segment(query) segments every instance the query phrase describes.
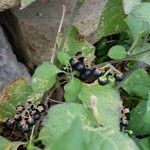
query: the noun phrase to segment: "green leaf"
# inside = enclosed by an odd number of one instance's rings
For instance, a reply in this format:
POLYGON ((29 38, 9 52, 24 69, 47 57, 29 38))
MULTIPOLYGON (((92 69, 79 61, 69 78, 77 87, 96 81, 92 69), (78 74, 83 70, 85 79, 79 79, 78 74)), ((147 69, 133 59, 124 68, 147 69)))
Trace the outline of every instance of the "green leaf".
POLYGON ((131 36, 133 36, 134 42, 136 44, 140 38, 144 36, 144 35, 149 33, 148 28, 148 23, 144 21, 140 20, 138 19, 140 18, 136 18, 134 13, 131 14, 130 14, 126 17, 125 21, 127 24, 131 33, 131 36))
POLYGON ((24 143, 22 142, 12 142, 1 136, 0 137, 0 150, 17 150, 20 145, 24 143))
POLYGON ((21 0, 21 9, 20 7, 21 10, 27 7, 32 4, 32 3, 36 1, 37 0, 21 0))
POLYGON ((0 96, 0 120, 4 120, 4 119, 12 117, 16 111, 16 106, 21 105, 19 104, 24 104, 27 100, 28 96, 31 95, 32 91, 31 87, 29 85, 26 81, 22 79, 17 79, 19 80, 16 80, 9 84, 0 96))
MULTIPOLYGON (((58 139, 58 142, 56 139, 56 143, 53 144, 52 150, 63 150, 61 149, 66 150, 87 150, 88 148, 84 140, 83 135, 83 131, 81 127, 81 123, 80 120, 76 120, 72 123, 71 127, 67 133, 60 137, 62 138, 58 139)), ((46 149, 48 150, 48 148, 46 149)))
POLYGON ((150 59, 148 58, 150 58, 150 43, 146 42, 143 42, 143 45, 139 47, 137 47, 133 49, 133 53, 136 53, 134 54, 147 50, 149 50, 149 51, 148 51, 145 53, 139 55, 130 59, 130 60, 134 60, 138 61, 143 62, 150 65, 150 59))
POLYGON ((150 137, 141 139, 140 140, 138 143, 138 147, 139 146, 141 150, 150 150, 150 137))
POLYGON ((112 47, 111 47, 108 53, 108 56, 113 59, 121 59, 125 58, 127 54, 125 48, 121 45, 116 45, 112 47))
POLYGON ((50 62, 43 62, 35 71, 35 72, 32 78, 32 88, 34 92, 38 92, 40 93, 48 91, 55 83, 56 82, 56 78, 57 74, 61 71, 53 64, 48 63, 50 62))
MULTIPOLYGON (((72 124, 70 129, 58 139, 54 142, 52 150, 63 150, 61 149, 68 150, 111 150, 109 149, 114 150, 139 150, 139 148, 137 146, 130 138, 123 134, 119 132, 117 132, 110 128, 83 128, 80 122, 76 119, 72 124)), ((49 148, 45 149, 48 150, 48 149, 49 148)))
POLYGON ((134 71, 126 80, 123 85, 123 89, 127 91, 129 94, 141 97, 145 99, 149 98, 148 97, 148 94, 150 90, 150 77, 145 70, 141 69, 137 69, 139 70, 134 71))
POLYGON ((144 3, 139 4, 127 17, 125 20, 134 39, 134 44, 132 45, 136 45, 137 44, 139 39, 143 37, 144 35, 148 35, 150 32, 150 14, 149 16, 150 3, 146 2, 142 2, 144 3))
POLYGON ((136 135, 143 135, 150 134, 150 108, 149 110, 150 106, 150 100, 142 100, 131 112, 129 124, 129 127, 128 128, 133 131, 133 134, 136 135))
POLYGON ((91 112, 92 111, 94 116, 98 123, 106 127, 110 126, 116 130, 119 130, 120 116, 121 98, 120 100, 119 92, 109 85, 104 86, 100 86, 97 82, 95 84, 89 85, 83 84, 81 88, 80 92, 78 96, 79 98, 83 103, 86 107, 91 108, 91 112))
MULTIPOLYGON (((81 34, 78 30, 78 29, 72 26, 71 26, 68 34, 66 38, 66 40, 64 44, 64 46, 62 50, 62 51, 67 53, 69 55, 67 55, 64 53, 58 54, 58 59, 60 62, 61 63, 65 65, 68 64, 70 58, 74 57, 76 53, 76 52, 81 51, 82 51, 85 56, 88 60, 93 60, 94 58, 94 52, 95 48, 85 40, 83 35, 81 35, 81 34), (61 55, 63 55, 63 58, 61 58, 61 55)), ((61 38, 59 38, 57 43, 58 43, 59 46, 60 44, 61 38)))
POLYGON ((78 99, 78 94, 80 90, 81 86, 81 81, 80 80, 76 78, 72 78, 64 87, 64 97, 67 102, 76 102, 78 99))
POLYGON ((57 57, 60 63, 65 66, 68 67, 69 65, 69 61, 71 58, 68 53, 67 53, 63 51, 59 51, 57 55, 57 57))
POLYGON ((47 120, 46 118, 43 124, 44 124, 44 126, 40 132, 39 139, 40 140, 42 140, 43 144, 50 148, 52 143, 64 133, 69 129, 72 122, 76 117, 79 117, 81 119, 82 123, 87 125, 88 126, 95 126, 97 125, 96 121, 93 116, 92 113, 81 104, 73 103, 64 103, 62 104, 56 105, 52 107, 48 113, 47 120))
POLYGON ((99 25, 97 31, 97 37, 100 39, 105 36, 107 36, 113 34, 118 33, 125 30, 127 27, 124 21, 125 16, 123 8, 122 0, 109 0, 105 6, 102 12, 100 19, 99 25))
POLYGON ((141 3, 141 0, 123 0, 123 3, 125 14, 128 14, 134 9, 141 3))

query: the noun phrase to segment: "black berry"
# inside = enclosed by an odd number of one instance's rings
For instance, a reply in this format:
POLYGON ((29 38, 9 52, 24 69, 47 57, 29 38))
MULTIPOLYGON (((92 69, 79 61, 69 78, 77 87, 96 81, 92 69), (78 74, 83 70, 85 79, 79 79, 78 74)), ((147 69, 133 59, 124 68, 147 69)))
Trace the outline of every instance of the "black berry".
POLYGON ((35 113, 32 117, 35 121, 40 119, 41 116, 40 113, 35 113))
POLYGON ((13 119, 8 119, 5 123, 5 124, 7 128, 12 128, 14 126, 15 122, 15 120, 13 119))
POLYGON ((117 81, 121 82, 124 78, 124 74, 122 73, 118 73, 120 74, 116 74, 114 77, 116 80, 117 81))
POLYGON ((69 64, 70 62, 71 67, 75 67, 75 66, 78 62, 78 60, 74 58, 72 58, 69 60, 69 64))
POLYGON ((74 69, 77 71, 79 71, 79 72, 84 70, 85 68, 85 67, 84 63, 80 62, 79 62, 75 65, 74 69))
POLYGON ((27 124, 23 125, 21 128, 21 132, 26 133, 30 131, 30 126, 27 124))
POLYGON ((109 82, 108 81, 107 77, 101 77, 98 79, 98 83, 101 85, 105 85, 109 82))
POLYGON ((93 76, 96 78, 98 78, 103 75, 103 71, 102 73, 99 69, 95 68, 94 68, 92 72, 93 76))
POLYGON ((27 120, 27 124, 31 125, 32 126, 36 123, 34 119, 31 117, 30 116, 27 120))
POLYGON ((92 71, 91 69, 84 69, 80 74, 79 78, 81 81, 90 80, 91 79, 92 71))

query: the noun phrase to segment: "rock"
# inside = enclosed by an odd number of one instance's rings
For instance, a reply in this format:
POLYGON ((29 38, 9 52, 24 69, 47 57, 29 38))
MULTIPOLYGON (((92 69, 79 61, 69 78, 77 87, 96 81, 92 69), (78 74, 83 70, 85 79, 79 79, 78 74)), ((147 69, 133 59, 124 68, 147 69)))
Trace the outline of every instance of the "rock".
POLYGON ((7 84, 13 80, 20 78, 25 78, 29 83, 30 81, 30 76, 26 68, 23 64, 18 62, 15 55, 13 53, 12 48, 7 39, 1 26, 0 27, 0 90, 1 92, 3 88, 6 87, 7 84))
MULTIPOLYGON (((15 9, 13 11, 15 15, 18 19, 19 25, 21 29, 21 32, 25 41, 26 49, 29 56, 29 62, 32 64, 36 65, 40 63, 44 60, 50 59, 52 55, 53 51, 52 48, 54 45, 55 40, 62 13, 62 5, 65 5, 67 11, 66 12, 65 19, 64 19, 62 31, 64 31, 64 27, 68 24, 68 19, 73 9, 74 9, 76 0, 70 1, 72 0, 38 0, 30 6, 20 11, 15 9)), ((93 44, 96 40, 93 34, 99 22, 99 16, 101 11, 107 0, 86 0, 77 17, 74 25, 86 36, 87 40, 93 44)))
POLYGON ((0 0, 0 12, 4 11, 5 9, 9 9, 18 5, 19 4, 19 0, 0 0))

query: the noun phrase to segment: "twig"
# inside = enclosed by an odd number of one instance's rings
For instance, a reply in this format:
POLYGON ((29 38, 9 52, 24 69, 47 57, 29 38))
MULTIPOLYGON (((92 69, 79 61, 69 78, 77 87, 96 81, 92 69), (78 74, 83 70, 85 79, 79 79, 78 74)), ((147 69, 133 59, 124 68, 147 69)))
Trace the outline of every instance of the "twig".
POLYGON ((148 52, 150 52, 150 49, 146 49, 148 50, 145 50, 135 54, 133 54, 129 56, 128 57, 121 60, 114 60, 105 62, 97 65, 93 65, 92 68, 99 67, 103 66, 107 64, 114 64, 125 61, 130 60, 130 59, 138 56, 142 54, 144 54, 148 52))
POLYGON ((32 129, 31 136, 30 137, 29 144, 32 144, 34 131, 35 127, 35 124, 32 129))
POLYGON ((63 47, 66 40, 68 34, 70 30, 70 28, 72 25, 74 21, 77 14, 78 14, 79 10, 80 9, 82 5, 81 4, 77 2, 77 3, 70 17, 68 23, 69 21, 68 27, 67 27, 65 32, 64 35, 64 36, 61 41, 60 45, 58 49, 58 51, 62 50, 63 47))
POLYGON ((53 54, 51 58, 51 61, 49 62, 54 63, 54 61, 56 53, 57 39, 58 35, 61 31, 64 19, 66 11, 65 5, 63 5, 62 17, 61 18, 60 24, 58 29, 57 34, 55 41, 53 50, 53 54))

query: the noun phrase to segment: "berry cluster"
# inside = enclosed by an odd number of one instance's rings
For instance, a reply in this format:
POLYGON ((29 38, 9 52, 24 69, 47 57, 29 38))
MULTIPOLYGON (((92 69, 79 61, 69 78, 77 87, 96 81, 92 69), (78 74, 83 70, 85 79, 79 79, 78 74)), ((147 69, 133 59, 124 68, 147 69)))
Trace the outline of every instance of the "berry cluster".
POLYGON ((98 83, 101 85, 105 85, 109 82, 108 77, 109 75, 114 76, 115 80, 120 82, 121 81, 124 79, 124 74, 115 68, 110 64, 108 64, 105 66, 101 67, 97 67, 93 68, 88 62, 85 58, 82 52, 77 52, 75 56, 76 57, 71 58, 69 62, 71 66, 74 70, 79 72, 79 76, 78 76, 80 80, 86 83, 91 83, 98 79, 98 83))
POLYGON ((16 127, 18 130, 24 133, 25 133, 29 132, 34 124, 41 118, 41 114, 46 111, 46 106, 44 104, 40 104, 36 106, 31 103, 32 102, 28 102, 24 105, 18 105, 16 108, 16 114, 12 117, 14 118, 9 118, 5 123, 6 127, 11 129, 12 128, 16 127))

